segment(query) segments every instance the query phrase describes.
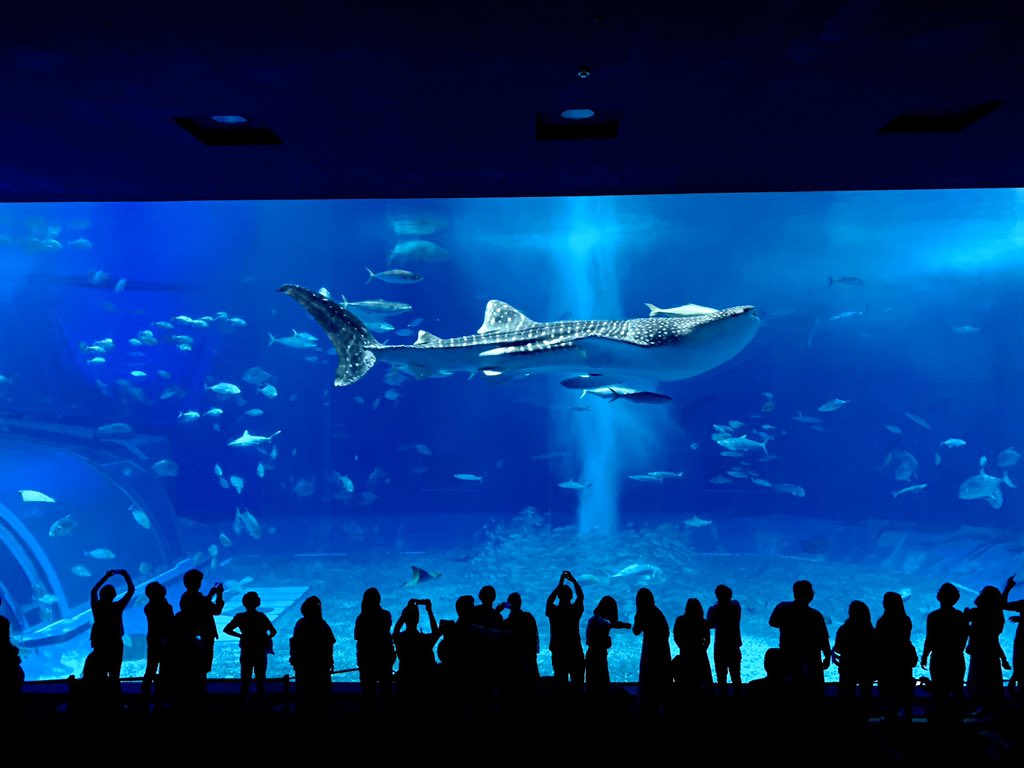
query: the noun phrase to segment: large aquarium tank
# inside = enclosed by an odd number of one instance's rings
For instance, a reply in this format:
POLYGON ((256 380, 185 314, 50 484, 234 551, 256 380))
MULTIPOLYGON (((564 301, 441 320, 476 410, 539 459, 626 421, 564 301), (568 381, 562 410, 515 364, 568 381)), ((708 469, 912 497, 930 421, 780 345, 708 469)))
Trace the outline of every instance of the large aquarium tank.
MULTIPOLYGON (((810 579, 833 638, 852 600, 864 600, 877 620, 885 591, 903 595, 919 651, 938 586, 950 580, 968 608, 984 585, 1002 586, 1021 566, 1024 426, 1024 193, 1016 189, 503 199, 269 201, 3 205, 0 209, 0 597, 29 681, 80 676, 88 650, 89 591, 108 569, 127 569, 138 590, 125 615, 125 677, 141 676, 145 661, 144 585, 160 580, 176 606, 189 567, 226 586, 222 627, 254 590, 280 634, 268 675, 291 674, 286 645, 305 596, 318 595, 336 635, 336 680, 355 681, 353 628, 364 590, 376 586, 395 619, 408 600, 430 598, 438 619, 455 619, 455 598, 492 584, 501 602, 514 591, 539 621, 541 674, 551 675, 545 602, 567 569, 584 592, 584 624, 602 595, 615 597, 622 619, 632 621, 637 590, 649 587, 671 626, 691 596, 707 611, 718 583, 730 585, 742 606, 743 676, 761 677, 764 650, 779 640, 768 615, 798 579, 810 579)), ((609 662, 613 680, 636 681, 641 637, 615 632, 609 662)), ((222 635, 216 646, 213 677, 238 677, 238 641, 222 635)), ((1009 651, 1016 625, 1007 623, 1002 645, 1009 651)))

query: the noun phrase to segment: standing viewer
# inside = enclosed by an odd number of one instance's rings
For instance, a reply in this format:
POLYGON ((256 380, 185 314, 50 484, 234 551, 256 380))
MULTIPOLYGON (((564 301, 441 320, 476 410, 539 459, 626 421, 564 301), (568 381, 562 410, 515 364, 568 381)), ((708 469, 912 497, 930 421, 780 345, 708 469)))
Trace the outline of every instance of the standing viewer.
POLYGON ((968 621, 965 613, 955 607, 961 595, 957 587, 951 583, 947 582, 941 585, 937 593, 939 608, 929 613, 926 620, 926 634, 920 662, 922 669, 926 669, 931 658, 931 675, 929 690, 932 702, 932 718, 941 721, 958 723, 962 720, 964 686, 966 671, 965 650, 968 638, 968 621))
POLYGON ((591 703, 599 710, 607 705, 611 687, 608 663, 608 652, 612 645, 611 629, 631 629, 630 623, 620 621, 617 603, 611 595, 605 595, 600 600, 586 626, 586 693, 591 703))
POLYGON ((147 661, 142 683, 142 692, 147 703, 155 690, 156 698, 159 703, 163 698, 161 679, 165 672, 164 663, 172 638, 174 627, 174 610, 166 597, 167 591, 162 583, 154 581, 147 584, 144 591, 148 599, 144 611, 147 621, 147 661))
POLYGON ((638 701, 640 714, 660 720, 671 685, 672 678, 668 623, 664 615, 656 605, 654 596, 650 588, 642 587, 636 593, 636 610, 632 630, 635 636, 643 635, 638 676, 638 701))
POLYGON ((381 596, 378 588, 370 587, 364 591, 360 613, 356 619, 354 631, 358 669, 364 708, 368 712, 376 712, 378 708, 390 706, 393 678, 393 669, 397 656, 392 635, 392 615, 381 606, 381 596))
POLYGON ((206 595, 201 591, 204 575, 197 569, 190 569, 183 574, 184 592, 179 599, 179 610, 175 617, 175 636, 173 644, 173 666, 175 671, 177 695, 191 700, 205 693, 207 676, 212 668, 215 642, 219 635, 214 617, 221 614, 224 606, 223 585, 216 582, 206 595))
POLYGON ((411 718, 431 710, 431 695, 435 693, 439 680, 439 671, 434 649, 441 636, 441 632, 429 599, 410 599, 395 623, 392 634, 398 659, 397 682, 397 699, 400 714, 404 717, 411 718), (425 608, 429 624, 429 633, 419 630, 420 604, 425 608))
POLYGON ((300 609, 301 617, 296 622, 289 644, 291 664, 295 672, 295 682, 297 709, 300 715, 311 719, 320 718, 327 714, 331 690, 331 675, 334 670, 334 659, 333 655, 336 638, 330 626, 323 618, 321 599, 315 595, 304 599, 300 609))
POLYGON ((245 611, 235 615, 224 628, 224 633, 239 639, 241 674, 241 694, 247 702, 251 680, 255 677, 258 698, 262 701, 265 694, 265 684, 268 661, 268 654, 272 652, 272 638, 278 633, 266 614, 258 610, 261 603, 258 593, 251 591, 243 595, 242 602, 245 611))
POLYGON ((738 695, 741 689, 741 650, 742 642, 740 629, 741 615, 741 604, 733 598, 733 591, 728 585, 720 584, 715 589, 716 603, 709 607, 707 613, 707 623, 714 632, 713 656, 715 673, 720 694, 724 697, 728 692, 728 680, 731 680, 734 696, 738 695))
POLYGON ((847 618, 837 631, 833 648, 833 661, 837 665, 839 676, 838 695, 845 714, 849 715, 852 722, 860 723, 870 715, 869 706, 877 673, 877 652, 876 631, 872 620, 869 606, 861 600, 853 600, 849 605, 847 618))
POLYGON ((585 661, 579 627, 584 608, 584 594, 581 586, 568 570, 564 570, 561 575, 558 583, 547 599, 545 611, 550 627, 549 647, 555 682, 563 689, 567 689, 576 694, 582 694, 584 689, 585 661), (572 584, 571 589, 566 581, 572 584))
POLYGON ((877 678, 883 718, 888 722, 909 723, 912 717, 915 681, 913 671, 918 662, 918 654, 911 640, 912 622, 906 612, 902 596, 896 592, 889 591, 883 595, 883 612, 875 623, 878 659, 877 678))
POLYGON ((672 661, 673 702, 682 713, 695 714, 705 710, 709 696, 714 694, 711 667, 708 657, 708 649, 711 643, 710 627, 699 599, 691 596, 686 602, 684 612, 676 618, 673 627, 673 638, 680 652, 672 661))
POLYGON ((1010 622, 1016 624, 1012 648, 1011 659, 1012 673, 1008 681, 1008 688, 1014 691, 1019 691, 1021 682, 1021 672, 1024 665, 1024 639, 1021 632, 1021 619, 1024 614, 1024 600, 1009 601, 1008 597, 1010 592, 1016 584, 1015 575, 1011 575, 1006 582, 1002 594, 1004 605, 1004 610, 1015 612, 1019 615, 1008 618, 1010 622))
POLYGON ((831 664, 831 647, 827 626, 822 614, 810 606, 814 596, 813 586, 809 580, 798 580, 792 585, 793 600, 778 603, 769 617, 769 626, 779 629, 779 646, 783 654, 787 675, 791 680, 794 702, 811 705, 810 713, 814 713, 813 707, 824 695, 824 672, 831 664))
POLYGON ((113 688, 119 687, 121 666, 123 660, 124 642, 123 613, 135 592, 135 587, 129 573, 124 569, 109 570, 93 585, 90 596, 93 624, 90 636, 92 662, 87 661, 85 675, 95 680, 108 681, 113 688), (124 578, 127 588, 126 592, 120 599, 116 599, 117 589, 107 582, 113 575, 119 575, 124 578))
POLYGON ((21 690, 25 677, 18 648, 10 641, 10 621, 7 617, 0 614, 0 717, 6 723, 11 724, 21 712, 19 705, 21 690))
POLYGON ((530 701, 536 690, 540 680, 537 658, 539 653, 539 632, 536 620, 532 613, 522 609, 522 596, 517 592, 511 592, 504 605, 510 610, 501 627, 505 634, 505 641, 507 648, 506 658, 507 664, 502 680, 504 694, 513 710, 518 709, 530 701))
POLYGON ((1003 612, 1005 603, 1002 592, 994 585, 986 585, 975 599, 975 607, 966 611, 969 624, 966 652, 970 657, 967 674, 967 692, 976 708, 974 715, 980 717, 990 717, 1001 711, 1004 700, 1002 670, 1011 668, 999 639, 1005 624, 1003 612))

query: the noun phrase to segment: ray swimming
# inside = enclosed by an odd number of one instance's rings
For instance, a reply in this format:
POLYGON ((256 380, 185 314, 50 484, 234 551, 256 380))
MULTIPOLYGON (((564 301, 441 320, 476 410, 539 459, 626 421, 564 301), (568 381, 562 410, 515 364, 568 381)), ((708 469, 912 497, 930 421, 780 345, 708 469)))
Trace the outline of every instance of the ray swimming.
POLYGON ((444 339, 421 330, 414 344, 398 345, 380 343, 357 316, 327 296, 298 285, 286 284, 277 289, 296 300, 327 333, 339 357, 334 386, 349 386, 364 376, 378 360, 401 367, 418 378, 458 371, 494 376, 538 373, 605 374, 665 381, 683 380, 711 370, 736 356, 753 338, 760 324, 753 306, 743 305, 717 310, 710 309, 687 316, 652 317, 618 320, 562 320, 538 323, 505 302, 493 299, 487 303, 483 323, 475 334, 444 339))

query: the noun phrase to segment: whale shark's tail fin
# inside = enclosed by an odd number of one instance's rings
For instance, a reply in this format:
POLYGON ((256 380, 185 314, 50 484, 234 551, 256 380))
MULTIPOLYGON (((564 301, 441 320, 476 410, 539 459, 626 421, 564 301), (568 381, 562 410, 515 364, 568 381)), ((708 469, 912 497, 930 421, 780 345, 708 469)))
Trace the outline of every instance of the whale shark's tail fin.
POLYGON ((377 344, 376 340, 359 318, 350 311, 328 297, 297 285, 287 284, 276 289, 296 300, 324 330, 334 346, 339 359, 335 377, 335 386, 347 386, 357 381, 371 369, 376 360, 375 354, 367 347, 377 344))

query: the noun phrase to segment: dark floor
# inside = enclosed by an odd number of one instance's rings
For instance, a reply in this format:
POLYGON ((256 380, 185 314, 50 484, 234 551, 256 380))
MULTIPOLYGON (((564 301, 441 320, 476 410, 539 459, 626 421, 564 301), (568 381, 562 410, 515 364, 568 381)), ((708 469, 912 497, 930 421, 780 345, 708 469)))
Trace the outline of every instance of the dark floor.
POLYGON ((542 756, 577 760, 615 757, 653 759, 668 749, 683 759, 715 754, 728 762, 765 760, 795 764, 950 764, 954 761, 970 765, 1019 761, 1023 755, 1024 706, 1015 694, 1008 694, 1001 712, 991 717, 966 715, 962 720, 935 722, 927 692, 919 691, 911 720, 893 724, 879 718, 877 697, 863 718, 850 717, 830 684, 822 701, 802 711, 751 696, 746 685, 740 698, 713 698, 676 706, 656 718, 645 717, 638 708, 635 686, 621 686, 611 704, 599 710, 555 688, 547 678, 529 704, 510 711, 500 700, 485 706, 432 702, 407 711, 394 706, 374 712, 365 711, 356 683, 335 683, 327 715, 313 720, 297 712, 289 679, 270 680, 264 701, 248 705, 240 698, 238 680, 210 680, 204 699, 185 708, 154 710, 144 699, 136 682, 125 681, 115 707, 86 696, 75 680, 28 683, 3 729, 40 756, 102 754, 124 751, 187 762, 230 762, 232 758, 259 759, 264 762, 312 757, 304 750, 325 748, 354 753, 369 747, 382 756, 430 760, 433 755, 461 762, 483 756, 540 760, 542 756))

